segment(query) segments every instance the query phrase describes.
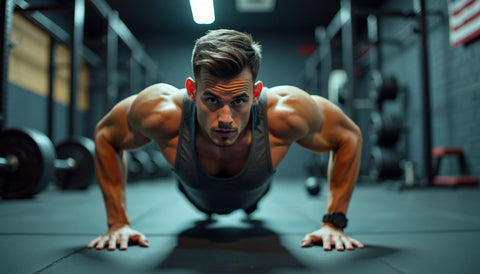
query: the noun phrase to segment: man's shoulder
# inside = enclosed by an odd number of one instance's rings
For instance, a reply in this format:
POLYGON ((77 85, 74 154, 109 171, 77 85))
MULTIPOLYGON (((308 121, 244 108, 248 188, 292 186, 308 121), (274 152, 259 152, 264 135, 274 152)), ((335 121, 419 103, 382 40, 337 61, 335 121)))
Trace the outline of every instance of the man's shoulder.
POLYGON ((158 108, 163 109, 165 108, 169 110, 173 108, 181 107, 182 102, 185 95, 185 89, 179 89, 171 85, 162 83, 158 83, 150 86, 141 91, 137 96, 134 102, 133 101, 133 106, 142 106, 134 109, 136 110, 143 111, 154 111, 158 109, 158 108))
POLYGON ((271 88, 267 90, 268 109, 268 118, 269 130, 272 135, 287 142, 291 142, 300 138, 309 132, 312 122, 313 121, 319 119, 321 115, 311 96, 306 92, 299 88, 292 86, 280 86, 271 88))
POLYGON ((179 89, 167 84, 156 84, 146 88, 137 95, 129 111, 129 120, 140 126, 143 130, 152 131, 151 136, 163 133, 167 134, 177 131, 178 129, 182 111, 182 104, 185 94, 185 90, 179 89))
POLYGON ((267 94, 267 100, 268 104, 269 112, 288 111, 302 110, 307 105, 312 101, 310 94, 299 88, 294 86, 285 85, 281 86, 270 87, 266 90, 267 94))
POLYGON ((185 89, 179 89, 169 84, 163 83, 158 83, 147 87, 138 94, 138 100, 166 99, 173 100, 179 100, 176 98, 182 98, 185 94, 185 89))

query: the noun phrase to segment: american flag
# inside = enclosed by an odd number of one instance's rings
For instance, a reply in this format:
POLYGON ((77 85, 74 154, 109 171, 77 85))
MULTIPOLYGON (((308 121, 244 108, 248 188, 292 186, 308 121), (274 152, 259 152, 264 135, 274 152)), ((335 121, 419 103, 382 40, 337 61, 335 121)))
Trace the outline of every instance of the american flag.
POLYGON ((452 46, 457 46, 465 43, 472 40, 476 37, 480 35, 480 0, 449 0, 448 4, 450 27, 450 42, 452 46))

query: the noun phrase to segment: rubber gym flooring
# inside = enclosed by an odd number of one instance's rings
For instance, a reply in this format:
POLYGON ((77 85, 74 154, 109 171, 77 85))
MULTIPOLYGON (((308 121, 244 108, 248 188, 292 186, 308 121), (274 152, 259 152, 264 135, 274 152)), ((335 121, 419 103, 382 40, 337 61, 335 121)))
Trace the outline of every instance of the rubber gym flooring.
POLYGON ((365 243, 365 248, 352 251, 325 251, 319 246, 301 249, 300 244, 304 234, 318 228, 325 206, 326 198, 325 185, 318 197, 308 196, 301 180, 291 181, 276 179, 271 190, 260 204, 258 209, 248 221, 241 210, 225 216, 214 215, 214 220, 210 222, 187 202, 177 189, 172 178, 158 181, 144 181, 126 186, 129 214, 133 227, 145 233, 149 239, 150 247, 130 246, 127 251, 114 251, 87 249, 86 245, 90 240, 106 231, 106 218, 100 188, 95 184, 85 191, 62 192, 51 187, 30 200, 0 200, 0 273, 291 273, 478 273, 480 266, 480 190, 476 188, 440 188, 396 191, 379 184, 358 185, 352 198, 348 214, 350 220, 346 233, 365 243))

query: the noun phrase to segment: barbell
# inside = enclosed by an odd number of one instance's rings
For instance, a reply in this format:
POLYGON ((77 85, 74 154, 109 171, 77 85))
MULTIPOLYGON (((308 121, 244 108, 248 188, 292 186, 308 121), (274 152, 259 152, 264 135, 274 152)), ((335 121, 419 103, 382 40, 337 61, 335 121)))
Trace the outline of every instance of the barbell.
POLYGON ((95 145, 92 139, 81 137, 75 137, 61 144, 55 148, 49 138, 38 130, 23 128, 11 129, 0 132, 0 196, 9 199, 31 197, 44 189, 51 181, 55 180, 56 184, 62 189, 85 189, 92 183, 94 176, 94 157, 95 145))
POLYGON ((56 146, 56 154, 59 159, 55 160, 56 175, 55 184, 64 190, 77 189, 86 189, 93 182, 95 173, 94 166, 95 144, 93 140, 82 136, 75 136, 56 146))

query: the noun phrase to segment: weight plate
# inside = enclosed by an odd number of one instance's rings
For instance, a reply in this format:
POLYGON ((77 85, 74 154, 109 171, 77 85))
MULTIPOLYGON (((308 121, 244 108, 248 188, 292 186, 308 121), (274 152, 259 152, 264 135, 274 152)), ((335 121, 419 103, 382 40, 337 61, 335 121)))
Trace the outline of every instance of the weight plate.
POLYGON ((399 152, 395 150, 390 148, 378 147, 372 147, 370 153, 370 160, 369 167, 370 175, 371 179, 376 180, 393 179, 397 179, 401 177, 402 171, 400 166, 401 160, 401 156, 399 152))
POLYGON ((10 199, 19 198, 28 198, 43 190, 53 179, 54 175, 54 168, 53 164, 55 157, 54 147, 49 138, 39 131, 33 129, 20 128, 16 129, 10 129, 0 132, 0 157, 6 157, 13 154, 18 160, 18 167, 14 170, 10 171, 6 168, 0 168, 0 186, 1 184, 0 195, 4 198, 10 199))
POLYGON ((68 190, 87 189, 89 185, 93 182, 95 173, 94 161, 95 149, 95 145, 94 141, 86 137, 76 136, 62 143, 56 147, 57 159, 64 159, 73 158, 76 163, 76 167, 69 170, 64 170, 56 169, 56 177, 55 181, 57 186, 64 190, 68 190))
POLYGON ((372 101, 376 103, 379 103, 380 99, 379 89, 383 84, 383 77, 381 73, 377 70, 371 70, 369 74, 369 80, 368 84, 369 96, 372 101))
POLYGON ((396 78, 392 76, 390 77, 384 77, 379 70, 372 70, 369 74, 369 96, 372 101, 379 104, 386 100, 392 100, 396 98, 399 90, 399 87, 396 78))
POLYGON ((399 116, 397 115, 374 112, 372 112, 370 116, 369 123, 369 138, 371 143, 379 146, 390 147, 395 146, 399 139, 402 132, 402 122, 399 116))

